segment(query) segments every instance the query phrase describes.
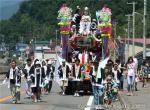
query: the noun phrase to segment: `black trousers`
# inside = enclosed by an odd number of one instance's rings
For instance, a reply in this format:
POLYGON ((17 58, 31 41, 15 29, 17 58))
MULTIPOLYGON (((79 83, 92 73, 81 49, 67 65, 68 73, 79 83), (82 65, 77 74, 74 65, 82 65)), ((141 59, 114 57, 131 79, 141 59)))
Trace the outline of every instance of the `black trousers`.
POLYGON ((50 93, 52 86, 52 81, 49 81, 48 92, 49 93, 50 93))
POLYGON ((72 81, 73 89, 74 92, 78 92, 80 89, 80 81, 72 81))
POLYGON ((121 81, 120 82, 120 89, 124 90, 123 89, 123 83, 125 82, 121 81))

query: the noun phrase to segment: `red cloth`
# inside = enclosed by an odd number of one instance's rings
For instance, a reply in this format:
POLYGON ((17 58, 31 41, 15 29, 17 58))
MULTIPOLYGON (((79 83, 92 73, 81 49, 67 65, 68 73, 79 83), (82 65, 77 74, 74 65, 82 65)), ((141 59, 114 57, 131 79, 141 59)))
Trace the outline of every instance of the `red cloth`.
POLYGON ((84 59, 84 53, 82 53, 82 64, 84 64, 84 61, 85 57, 84 59))

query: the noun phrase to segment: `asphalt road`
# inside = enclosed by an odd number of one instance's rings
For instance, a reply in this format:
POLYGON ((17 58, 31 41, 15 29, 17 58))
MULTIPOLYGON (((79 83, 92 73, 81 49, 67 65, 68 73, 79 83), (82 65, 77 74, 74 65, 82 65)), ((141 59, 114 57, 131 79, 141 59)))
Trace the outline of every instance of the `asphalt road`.
MULTIPOLYGON (((126 88, 125 91, 121 93, 122 100, 124 104, 125 108, 126 106, 125 110, 150 110, 150 83, 148 83, 147 87, 142 88, 144 87, 142 87, 142 82, 138 82, 138 91, 134 91, 133 94, 133 96, 127 96, 127 92, 126 88)), ((126 81, 124 85, 126 86, 126 81)))
POLYGON ((59 85, 56 83, 54 83, 52 89, 51 93, 48 95, 42 94, 42 102, 33 103, 31 99, 24 98, 26 97, 24 89, 24 85, 22 85, 21 92, 21 104, 13 104, 11 103, 12 99, 11 98, 9 88, 8 90, 7 85, 0 85, 0 110, 33 110, 34 107, 34 110, 84 110, 85 107, 89 98, 89 96, 73 97, 75 96, 70 95, 62 96, 57 93, 61 91, 60 90, 59 85))

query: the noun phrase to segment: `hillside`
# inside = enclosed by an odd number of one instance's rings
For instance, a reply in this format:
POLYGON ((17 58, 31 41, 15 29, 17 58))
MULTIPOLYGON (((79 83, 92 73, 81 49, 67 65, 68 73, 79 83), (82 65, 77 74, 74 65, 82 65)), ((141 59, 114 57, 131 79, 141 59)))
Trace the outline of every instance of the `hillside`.
MULTIPOLYGON (((70 7, 74 10, 77 5, 79 5, 82 9, 86 6, 88 6, 93 19, 94 17, 95 19, 95 12, 96 10, 100 10, 105 4, 110 8, 111 8, 113 14, 112 19, 113 23, 115 20, 117 23, 117 36, 123 36, 127 33, 125 33, 125 28, 127 28, 127 19, 126 14, 131 14, 132 12, 132 5, 127 5, 128 1, 130 2, 134 0, 29 0, 31 1, 24 1, 21 5, 19 9, 16 14, 15 14, 8 20, 4 20, 0 21, 0 28, 1 26, 0 33, 4 35, 8 43, 9 42, 15 42, 19 41, 22 36, 26 42, 29 43, 29 41, 35 37, 38 39, 47 40, 56 38, 55 37, 55 30, 58 29, 57 22, 58 22, 56 18, 57 18, 58 12, 57 12, 64 1, 66 2, 69 7, 70 7)), ((142 35, 142 20, 140 16, 136 15, 136 37, 141 37, 142 35)), ((136 12, 143 13, 143 0, 135 0, 137 2, 136 7, 136 12)), ((148 14, 150 15, 150 1, 148 0, 148 14)), ((150 17, 149 15, 148 18, 148 30, 150 30, 150 17)), ((148 36, 150 36, 150 31, 148 31, 148 36)))

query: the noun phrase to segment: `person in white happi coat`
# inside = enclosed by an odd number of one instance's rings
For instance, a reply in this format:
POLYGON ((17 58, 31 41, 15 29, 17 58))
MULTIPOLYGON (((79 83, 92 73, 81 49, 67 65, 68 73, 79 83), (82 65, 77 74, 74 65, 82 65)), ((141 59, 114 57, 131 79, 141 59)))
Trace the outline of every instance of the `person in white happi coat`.
POLYGON ((9 85, 12 97, 13 97, 13 102, 11 103, 21 103, 20 100, 20 93, 21 79, 22 71, 17 65, 15 60, 14 59, 11 63, 11 66, 7 74, 6 73, 6 78, 9 79, 9 85))
POLYGON ((75 60, 75 65, 73 65, 71 70, 73 71, 71 71, 73 78, 72 79, 74 91, 74 96, 78 96, 77 97, 79 96, 79 91, 80 87, 79 89, 81 78, 81 71, 80 60, 78 59, 75 60))
POLYGON ((42 72, 42 69, 40 61, 38 59, 34 61, 34 66, 33 64, 29 72, 32 83, 31 82, 31 87, 33 95, 33 101, 35 102, 39 101, 40 103, 41 99, 41 96, 40 98, 41 94, 41 89, 43 81, 43 79, 45 76, 44 72, 42 72))
POLYGON ((32 65, 32 61, 29 57, 29 59, 27 59, 27 64, 25 66, 24 71, 26 82, 26 92, 27 98, 30 98, 32 96, 31 87, 31 81, 29 73, 30 70, 32 65))
POLYGON ((68 81, 70 70, 68 65, 66 65, 66 61, 64 60, 63 59, 62 63, 63 64, 58 67, 58 71, 59 77, 61 81, 60 85, 62 90, 62 95, 65 95, 65 91, 67 86, 68 86, 68 81))
POLYGON ((52 82, 54 78, 54 74, 55 68, 52 64, 52 61, 49 60, 46 67, 46 71, 45 72, 43 67, 43 70, 45 73, 44 85, 46 86, 44 86, 45 92, 46 92, 50 93, 52 86, 52 82))

